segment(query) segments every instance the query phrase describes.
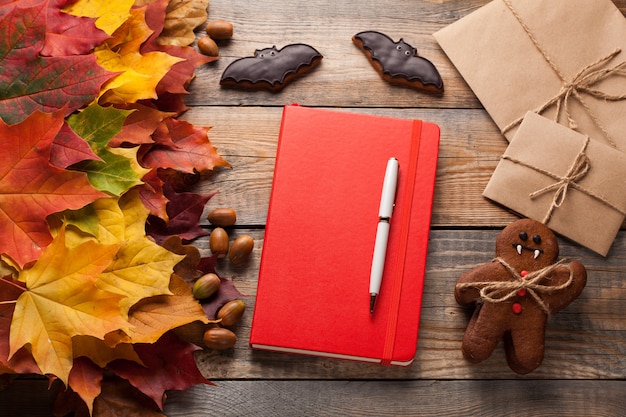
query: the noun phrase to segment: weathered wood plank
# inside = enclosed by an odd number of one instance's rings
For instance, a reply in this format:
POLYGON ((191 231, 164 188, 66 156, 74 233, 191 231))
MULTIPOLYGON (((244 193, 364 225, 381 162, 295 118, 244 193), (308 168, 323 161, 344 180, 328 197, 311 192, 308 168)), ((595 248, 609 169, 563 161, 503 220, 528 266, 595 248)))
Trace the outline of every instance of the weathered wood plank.
POLYGON ((211 416, 284 416, 307 415, 336 416, 344 415, 357 416, 518 416, 527 415, 608 416, 621 415, 626 407, 626 399, 623 394, 626 387, 626 381, 566 381, 560 380, 538 381, 450 381, 442 380, 402 381, 224 381, 213 387, 207 386, 195 387, 186 392, 171 392, 164 408, 168 416, 202 417, 211 416))
MULTIPOLYGON (((254 378, 265 379, 485 379, 500 379, 519 378, 507 366, 501 345, 487 361, 477 365, 467 364, 460 352, 460 345, 470 312, 456 305, 453 294, 454 284, 462 273, 493 258, 495 241, 499 230, 435 230, 431 232, 418 350, 414 363, 406 368, 385 368, 373 365, 276 353, 250 351, 248 344, 263 236, 263 230, 243 230, 235 233, 250 233, 256 240, 255 249, 249 263, 241 267, 233 268, 225 259, 218 264, 219 273, 233 280, 238 288, 246 295, 247 310, 236 330, 239 340, 234 349, 222 352, 206 351, 198 353, 197 358, 201 371, 209 378, 226 379, 254 378)), ((533 373, 523 378, 546 379, 556 378, 591 379, 625 378, 626 364, 622 360, 626 352, 623 341, 626 337, 626 287, 622 270, 626 260, 626 232, 620 232, 610 255, 606 259, 578 246, 561 239, 561 257, 582 260, 588 270, 588 284, 581 296, 565 309, 552 317, 548 323, 544 363, 533 373)), ((207 246, 204 239, 196 243, 205 251, 207 246)))
MULTIPOLYGON (((434 227, 459 226, 503 226, 515 218, 512 213, 482 198, 482 192, 506 147, 507 142, 483 110, 436 109, 359 109, 349 108, 340 111, 351 111, 396 117, 422 119, 436 123, 441 127, 441 142, 432 223, 434 227)), ((237 209, 239 222, 243 225, 265 225, 281 117, 282 108, 250 107, 237 107, 218 112, 214 107, 197 107, 185 114, 185 119, 195 124, 213 126, 208 135, 220 154, 232 164, 233 168, 217 172, 199 188, 200 192, 219 192, 208 204, 206 209, 227 205, 237 209)))
MULTIPOLYGON (((620 416, 626 407, 626 399, 623 395, 626 385, 626 381, 519 380, 479 381, 435 380, 407 381, 366 381, 362 380, 344 381, 218 381, 216 386, 195 386, 184 392, 169 391, 163 412, 170 417, 288 416, 313 415, 336 416, 340 415, 361 416, 463 416, 472 415, 491 416, 550 415, 587 416, 620 416)), ((47 417, 52 415, 52 406, 57 389, 48 391, 46 379, 18 379, 4 391, 0 391, 0 415, 15 417, 47 417)))
POLYGON ((197 70, 197 78, 194 82, 194 93, 187 102, 192 105, 255 105, 259 103, 276 106, 294 102, 315 106, 414 107, 480 107, 479 103, 435 41, 432 33, 482 5, 486 1, 474 1, 452 5, 445 2, 418 2, 403 0, 382 6, 376 3, 367 4, 326 0, 280 3, 279 10, 266 3, 254 4, 245 0, 228 2, 212 2, 209 11, 210 19, 226 19, 236 24, 233 39, 220 45, 221 59, 197 70), (275 45, 279 48, 291 43, 306 43, 318 49, 324 56, 321 66, 278 94, 263 91, 253 92, 225 90, 219 87, 219 78, 228 64, 238 58, 252 55, 255 50, 275 45), (446 92, 443 96, 435 96, 408 89, 391 86, 382 80, 351 40, 352 35, 364 30, 379 30, 398 40, 401 36, 437 66, 444 80, 446 92))
MULTIPOLYGON (((330 0, 317 0, 281 2, 276 6, 266 2, 255 3, 244 0, 235 0, 227 2, 212 1, 209 11, 209 19, 226 19, 236 24, 233 39, 221 44, 220 59, 197 70, 197 77, 192 85, 193 93, 188 100, 189 105, 253 105, 278 106, 295 102, 314 106, 359 107, 480 108, 481 105, 437 43, 431 34, 486 4, 489 0, 454 1, 438 0, 419 1, 405 0, 384 3, 376 2, 341 2, 330 0), (219 88, 219 79, 226 66, 235 59, 252 55, 254 50, 274 46, 280 47, 299 42, 310 44, 320 50, 324 57, 321 66, 278 94, 262 91, 255 92, 237 91, 219 88), (353 35, 364 30, 376 30, 386 33, 396 41, 401 37, 437 66, 444 81, 445 93, 441 96, 426 94, 405 88, 392 86, 383 81, 351 41, 353 35)), ((613 0, 622 11, 626 11, 626 1, 613 0)))
MULTIPOLYGON (((496 126, 483 110, 453 109, 380 109, 347 108, 337 110, 350 111, 396 117, 420 119, 437 123, 441 128, 441 141, 432 219, 432 227, 502 227, 518 217, 507 209, 484 198, 482 193, 507 145, 506 139, 499 133, 496 126)), ((260 226, 265 224, 271 188, 282 109, 261 107, 237 107, 218 112, 215 107, 196 107, 185 113, 185 119, 195 124, 213 126, 208 135, 220 154, 232 164, 232 169, 220 170, 199 186, 197 192, 218 192, 207 205, 207 212, 215 207, 230 206, 237 210, 239 225, 260 226)))

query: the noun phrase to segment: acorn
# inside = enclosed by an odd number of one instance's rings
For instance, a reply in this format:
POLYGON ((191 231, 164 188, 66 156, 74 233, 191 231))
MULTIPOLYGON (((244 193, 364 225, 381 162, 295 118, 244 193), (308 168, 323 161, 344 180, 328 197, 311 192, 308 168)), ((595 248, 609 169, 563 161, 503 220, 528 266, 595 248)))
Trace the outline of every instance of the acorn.
POLYGON ((233 35, 234 28, 232 23, 224 20, 215 20, 208 23, 205 28, 206 32, 212 39, 219 40, 224 40, 231 39, 233 35))
POLYGON ((199 39, 197 43, 199 49, 201 53, 208 56, 215 57, 219 56, 219 48, 215 41, 208 36, 204 36, 199 39))
POLYGON ((234 346, 237 340, 237 336, 232 331, 222 327, 216 327, 207 329, 203 336, 203 341, 206 347, 210 349, 223 350, 231 348, 234 346))
POLYGON ((228 254, 229 259, 233 264, 238 265, 243 263, 247 260, 253 249, 254 245, 254 240, 251 236, 247 235, 241 235, 233 242, 229 251, 228 254))
POLYGON ((236 299, 228 302, 223 306, 220 309, 217 314, 217 318, 221 320, 221 324, 226 327, 230 327, 236 324, 241 318, 245 310, 245 304, 242 300, 236 299))
POLYGON ((220 278, 216 274, 212 273, 208 273, 197 279, 192 288, 193 297, 199 300, 208 298, 216 292, 219 288, 221 283, 220 278))
POLYGON ((234 225, 236 221, 236 211, 231 208, 216 208, 209 213, 207 218, 210 223, 216 226, 222 227, 226 227, 234 225))
POLYGON ((217 255, 219 259, 225 257, 228 252, 229 246, 229 237, 226 231, 220 227, 216 227, 211 233, 209 239, 209 246, 212 254, 217 255))

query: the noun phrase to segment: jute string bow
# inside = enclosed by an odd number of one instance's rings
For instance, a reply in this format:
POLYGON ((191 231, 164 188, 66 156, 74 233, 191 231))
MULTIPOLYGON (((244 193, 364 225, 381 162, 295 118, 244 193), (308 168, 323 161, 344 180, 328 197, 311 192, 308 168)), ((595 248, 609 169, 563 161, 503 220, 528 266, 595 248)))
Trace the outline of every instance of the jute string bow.
POLYGON ((497 261, 505 267, 512 276, 514 280, 506 281, 484 281, 459 283, 455 286, 460 289, 474 288, 479 289, 479 293, 481 302, 502 303, 516 296, 519 290, 524 289, 536 301, 539 306, 546 314, 550 314, 549 308, 543 299, 541 295, 549 294, 560 291, 568 287, 572 283, 574 278, 573 271, 568 265, 564 265, 565 259, 559 261, 542 269, 530 272, 524 277, 511 266, 503 258, 497 257, 493 261, 497 261), (545 279, 550 279, 551 274, 559 267, 563 267, 569 271, 569 277, 564 283, 557 285, 545 285, 539 283, 545 279))
MULTIPOLYGON (((550 57, 546 51, 539 43, 512 5, 510 0, 502 0, 520 24, 532 42, 563 83, 559 92, 545 103, 533 111, 538 114, 542 114, 547 109, 556 104, 556 113, 554 121, 558 123, 562 109, 567 117, 569 127, 576 131, 578 127, 576 122, 572 117, 569 110, 569 99, 574 96, 582 105, 594 123, 601 131, 612 147, 617 147, 615 142, 583 99, 580 93, 584 93, 596 98, 612 101, 626 100, 626 94, 615 95, 606 93, 593 88, 595 84, 613 75, 625 75, 626 60, 621 62, 609 68, 602 68, 622 51, 618 48, 581 69, 569 82, 550 57)), ((508 124, 500 131, 504 134, 522 122, 523 116, 508 124)))
POLYGON ((591 164, 585 152, 591 139, 587 136, 579 152, 565 175, 559 175, 520 160, 506 154, 502 156, 502 159, 507 160, 525 167, 532 169, 557 181, 529 194, 529 197, 532 199, 551 191, 556 190, 548 210, 541 223, 547 224, 550 220, 555 209, 561 206, 565 200, 569 189, 573 188, 586 194, 600 201, 604 204, 622 214, 626 216, 626 212, 612 203, 602 196, 582 186, 578 182, 591 170, 591 164))

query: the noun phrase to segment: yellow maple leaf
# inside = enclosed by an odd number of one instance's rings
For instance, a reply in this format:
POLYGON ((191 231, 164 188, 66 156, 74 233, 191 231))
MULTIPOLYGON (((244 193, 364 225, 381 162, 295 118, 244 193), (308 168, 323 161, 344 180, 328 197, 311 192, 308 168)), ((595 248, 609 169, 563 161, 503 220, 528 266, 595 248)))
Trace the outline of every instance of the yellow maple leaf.
POLYGON ((96 18, 96 27, 111 35, 130 17, 130 10, 134 3, 134 0, 79 0, 63 9, 64 12, 71 14, 75 16, 96 18))
POLYGON ((101 100, 108 104, 118 104, 133 103, 143 99, 157 99, 155 89, 157 84, 175 63, 183 60, 161 52, 151 52, 142 55, 138 52, 130 52, 122 55, 109 49, 99 48, 94 53, 100 66, 112 72, 122 73, 109 82, 101 92, 101 100))
POLYGON ((125 296, 120 303, 124 312, 128 312, 131 306, 140 300, 147 297, 171 293, 168 289, 173 267, 185 257, 170 252, 145 237, 131 240, 122 245, 113 262, 102 273, 98 275, 96 284, 100 289, 125 296))
POLYGON ((67 247, 65 240, 65 228, 62 227, 52 242, 44 251, 33 267, 20 273, 19 279, 26 284, 27 289, 18 297, 10 329, 10 357, 24 345, 30 345, 33 357, 44 374, 53 374, 67 384, 73 361, 72 344, 72 337, 78 335, 89 335, 102 339, 107 333, 120 329, 127 330, 128 324, 121 312, 119 305, 121 296, 98 288, 96 284, 96 277, 109 266, 119 249, 119 245, 104 245, 90 239, 75 247, 67 247))
POLYGON ((109 71, 120 74, 101 89, 100 102, 109 104, 126 103, 133 103, 143 99, 158 99, 155 89, 159 82, 175 63, 185 60, 165 53, 156 51, 141 54, 140 49, 141 44, 153 33, 145 21, 145 8, 133 9, 128 18, 115 32, 112 38, 96 48, 94 52, 98 64, 109 71))
POLYGON ((143 298, 159 295, 171 295, 169 288, 170 277, 176 264, 185 258, 165 249, 146 237, 145 228, 148 211, 143 205, 136 190, 132 190, 119 199, 114 198, 100 199, 92 203, 91 211, 98 221, 98 236, 94 237, 73 228, 67 230, 69 246, 77 246, 89 240, 96 240, 103 244, 117 244, 119 249, 111 263, 100 273, 96 276, 95 284, 100 289, 123 296, 119 303, 125 315, 131 306, 143 298))

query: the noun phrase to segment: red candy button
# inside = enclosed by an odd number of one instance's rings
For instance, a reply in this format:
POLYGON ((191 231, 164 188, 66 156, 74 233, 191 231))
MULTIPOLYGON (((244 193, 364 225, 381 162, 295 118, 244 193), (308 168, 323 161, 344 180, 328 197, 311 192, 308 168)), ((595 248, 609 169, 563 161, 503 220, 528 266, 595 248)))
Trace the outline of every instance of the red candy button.
POLYGON ((523 308, 521 304, 519 303, 515 303, 513 304, 512 305, 512 310, 515 314, 519 314, 522 312, 523 308))
POLYGON ((517 291, 517 295, 523 297, 526 295, 526 290, 525 288, 521 288, 517 291))
POLYGON ((528 275, 528 271, 524 270, 523 269, 520 273, 521 278, 522 277, 526 277, 528 275))

